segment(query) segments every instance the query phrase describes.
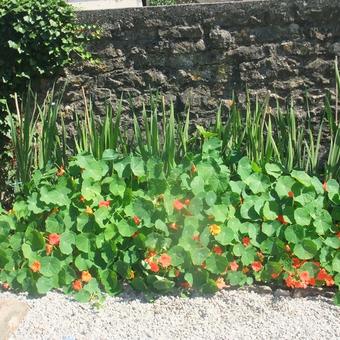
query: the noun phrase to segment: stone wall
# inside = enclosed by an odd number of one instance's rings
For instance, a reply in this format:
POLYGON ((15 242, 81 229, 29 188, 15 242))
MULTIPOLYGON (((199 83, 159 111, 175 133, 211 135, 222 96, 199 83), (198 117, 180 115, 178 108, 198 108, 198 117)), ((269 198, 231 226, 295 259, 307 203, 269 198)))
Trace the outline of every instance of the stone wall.
POLYGON ((340 54, 340 0, 252 0, 200 5, 188 5, 81 12, 77 13, 80 21, 100 25, 103 29, 102 39, 91 45, 91 50, 100 61, 98 65, 82 64, 65 71, 59 82, 68 81, 65 98, 67 103, 77 108, 82 100, 81 93, 82 86, 94 99, 96 108, 100 111, 105 100, 115 101, 123 94, 132 96, 139 105, 151 89, 156 89, 174 101, 179 110, 183 109, 186 103, 190 102, 192 111, 201 115, 208 115, 216 110, 220 102, 231 97, 234 90, 242 98, 246 86, 254 92, 276 94, 279 98, 284 99, 291 95, 301 101, 307 88, 314 102, 321 102, 320 98, 325 92, 325 88, 333 88, 334 57, 340 54))

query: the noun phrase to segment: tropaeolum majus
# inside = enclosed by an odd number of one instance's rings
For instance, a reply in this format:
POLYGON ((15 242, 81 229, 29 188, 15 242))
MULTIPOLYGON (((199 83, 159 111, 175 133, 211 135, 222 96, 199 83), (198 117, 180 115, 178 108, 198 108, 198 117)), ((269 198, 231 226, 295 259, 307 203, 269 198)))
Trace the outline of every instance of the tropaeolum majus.
MULTIPOLYGON (((88 155, 79 155, 74 158, 61 176, 44 174, 38 171, 34 174, 26 195, 17 199, 10 211, 0 211, 0 281, 4 289, 24 290, 41 294, 57 288, 73 294, 80 302, 95 299, 103 293, 119 294, 123 282, 128 282, 135 290, 146 291, 167 292, 175 287, 213 292, 230 285, 242 285, 257 282, 272 282, 292 288, 304 288, 312 286, 340 287, 340 186, 334 179, 323 183, 317 178, 300 171, 285 172, 281 166, 268 163, 263 169, 246 158, 239 159, 236 172, 232 173, 228 164, 220 156, 220 141, 210 137, 204 143, 202 153, 174 167, 168 176, 164 174, 162 160, 150 159, 145 163, 139 156, 123 157, 108 149, 99 162, 88 155)), ((339 304, 339 292, 335 299, 339 304)))

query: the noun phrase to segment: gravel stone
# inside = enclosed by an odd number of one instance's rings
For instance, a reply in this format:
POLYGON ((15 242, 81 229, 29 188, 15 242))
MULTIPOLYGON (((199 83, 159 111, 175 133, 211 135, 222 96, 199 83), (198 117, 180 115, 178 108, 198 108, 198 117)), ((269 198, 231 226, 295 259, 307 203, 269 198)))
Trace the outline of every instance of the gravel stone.
POLYGON ((56 292, 51 292, 41 298, 31 299, 24 294, 16 295, 6 292, 0 294, 0 298, 12 298, 26 302, 29 307, 27 316, 9 340, 40 340, 44 339, 55 340, 116 339, 155 339, 159 340, 178 339, 231 339, 235 340, 258 339, 300 339, 317 340, 325 338, 329 340, 340 338, 340 308, 335 306, 331 300, 321 296, 309 298, 278 297, 271 294, 260 294, 252 289, 239 289, 237 290, 225 290, 211 296, 196 296, 189 298, 185 298, 173 296, 163 296, 156 299, 154 303, 147 302, 142 296, 136 295, 132 292, 127 292, 118 297, 108 297, 100 308, 95 308, 88 304, 83 304, 76 302, 67 296, 56 292))

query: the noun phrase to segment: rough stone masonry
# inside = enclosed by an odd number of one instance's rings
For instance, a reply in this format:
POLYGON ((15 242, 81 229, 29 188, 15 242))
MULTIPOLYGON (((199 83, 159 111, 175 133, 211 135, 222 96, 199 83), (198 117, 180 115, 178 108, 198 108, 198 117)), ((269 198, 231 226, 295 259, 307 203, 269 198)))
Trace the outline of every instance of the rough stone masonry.
POLYGON ((96 109, 101 110, 106 99, 115 102, 123 95, 133 97, 138 106, 149 93, 157 90, 173 101, 179 110, 189 103, 193 112, 203 118, 215 111, 221 101, 231 98, 233 91, 242 96, 246 87, 253 92, 264 94, 269 93, 283 100, 291 96, 301 103, 307 90, 312 101, 321 106, 325 88, 334 89, 334 60, 336 55, 340 55, 340 1, 330 0, 255 0, 251 1, 232 1, 215 4, 155 7, 79 12, 79 21, 99 25, 103 28, 103 37, 91 45, 90 49, 100 61, 98 65, 83 64, 65 70, 65 74, 59 79, 59 83, 68 80, 65 98, 67 103, 76 108, 82 103, 81 88, 84 87, 94 100, 96 109))

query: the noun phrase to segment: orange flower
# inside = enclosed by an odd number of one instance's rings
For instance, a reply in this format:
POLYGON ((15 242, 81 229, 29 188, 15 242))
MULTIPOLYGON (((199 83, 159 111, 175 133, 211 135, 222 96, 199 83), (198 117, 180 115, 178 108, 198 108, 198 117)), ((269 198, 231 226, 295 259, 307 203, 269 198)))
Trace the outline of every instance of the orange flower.
POLYGON ((171 256, 167 255, 169 254, 163 253, 158 260, 158 262, 163 266, 161 267, 166 268, 170 266, 171 264, 171 256))
POLYGON ((251 265, 252 269, 256 272, 260 271, 262 268, 263 267, 261 262, 259 261, 254 261, 251 265))
POLYGON ((135 272, 132 270, 131 269, 128 273, 128 279, 133 280, 135 277, 135 272))
POLYGON ((310 276, 308 272, 306 271, 304 271, 300 273, 299 276, 301 280, 301 281, 305 282, 309 282, 310 278, 310 276))
POLYGON ((216 224, 211 224, 213 225, 210 225, 209 229, 211 234, 214 236, 218 235, 221 231, 221 227, 220 226, 216 224))
POLYGON ((294 198, 294 192, 290 191, 288 193, 288 197, 293 198, 294 198))
POLYGON ((48 240, 51 245, 53 245, 58 246, 60 242, 60 235, 55 233, 53 233, 48 235, 48 240))
POLYGON ((153 262, 149 262, 150 268, 151 271, 154 272, 158 272, 160 269, 157 263, 153 262))
POLYGON ((325 180, 322 185, 324 191, 327 192, 328 192, 328 188, 327 183, 325 180))
POLYGON ((138 216, 134 215, 136 216, 133 216, 133 218, 134 224, 138 226, 140 223, 141 222, 138 216))
POLYGON ((179 277, 181 273, 180 270, 176 269, 175 272, 175 277, 179 277))
POLYGON ((248 267, 244 267, 242 270, 243 273, 246 274, 250 271, 248 267))
POLYGON ((237 271, 239 267, 239 266, 236 261, 234 261, 230 263, 231 272, 232 271, 237 271))
POLYGON ((340 240, 340 233, 339 231, 336 235, 340 240))
POLYGON ((80 194, 79 201, 83 203, 84 201, 85 203, 85 198, 82 194, 81 196, 80 194))
POLYGON ((157 254, 155 250, 149 250, 147 254, 147 258, 151 258, 155 256, 157 255, 155 254, 157 254))
POLYGON ((141 232, 138 231, 134 232, 132 236, 130 237, 135 238, 140 234, 140 233, 141 232))
POLYGON ((291 253, 291 249, 289 245, 287 243, 285 246, 285 251, 289 253, 290 251, 291 253))
POLYGON ((46 255, 48 255, 48 256, 52 253, 53 249, 53 245, 49 244, 46 244, 45 247, 46 255))
POLYGON ((265 258, 265 257, 260 251, 256 253, 258 254, 257 255, 261 263, 262 262, 263 262, 265 258))
POLYGON ((63 164, 62 167, 61 165, 56 173, 57 176, 60 177, 64 175, 65 174, 65 170, 63 164))
POLYGON ((102 200, 104 201, 99 201, 99 205, 98 203, 99 208, 102 207, 106 207, 107 209, 110 205, 110 200, 102 200))
POLYGON ((30 269, 34 272, 39 272, 41 268, 41 264, 40 262, 36 260, 37 261, 35 261, 31 264, 30 269))
POLYGON ((277 222, 278 221, 282 224, 286 225, 287 223, 287 221, 285 221, 284 216, 280 214, 279 214, 277 218, 277 222))
POLYGON ((220 290, 228 286, 226 285, 224 280, 223 277, 218 277, 220 278, 217 278, 215 282, 218 289, 220 289, 220 290))
POLYGON ((186 199, 184 202, 184 203, 187 207, 190 203, 190 199, 186 199))
POLYGON ((212 249, 213 252, 218 255, 222 255, 223 251, 221 247, 217 246, 214 246, 212 249))
POLYGON ((197 172, 197 169, 195 165, 193 164, 191 168, 191 173, 193 174, 197 172))
POLYGON ((178 225, 175 223, 171 223, 169 226, 169 228, 175 231, 179 230, 178 229, 178 225))
POLYGON ((203 269, 206 269, 206 262, 203 262, 201 265, 202 270, 203 269))
POLYGON ((81 276, 81 281, 82 281, 86 283, 88 283, 92 278, 91 274, 87 271, 82 271, 81 276))
POLYGON ((246 236, 247 237, 243 237, 242 242, 242 243, 246 248, 250 243, 250 238, 246 236))
POLYGON ((89 214, 87 215, 92 215, 93 213, 93 209, 91 207, 87 206, 86 205, 85 213, 89 214))
POLYGON ((181 202, 179 201, 181 200, 174 200, 173 205, 174 209, 175 209, 179 211, 183 209, 184 207, 183 203, 181 202))
POLYGON ((195 241, 200 241, 200 235, 198 234, 196 234, 192 236, 192 239, 195 241))
POLYGON ((76 291, 80 291, 83 287, 82 288, 82 284, 81 280, 77 279, 78 280, 74 280, 72 284, 73 289, 76 291))

